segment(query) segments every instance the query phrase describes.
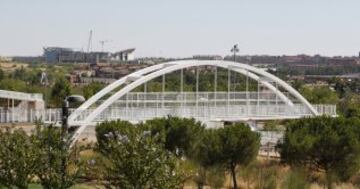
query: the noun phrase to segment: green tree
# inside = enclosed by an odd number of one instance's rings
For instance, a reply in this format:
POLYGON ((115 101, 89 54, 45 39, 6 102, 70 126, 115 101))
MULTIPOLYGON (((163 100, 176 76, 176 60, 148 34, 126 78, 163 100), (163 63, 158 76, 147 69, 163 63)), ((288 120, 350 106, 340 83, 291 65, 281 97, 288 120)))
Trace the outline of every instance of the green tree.
POLYGON ((95 129, 96 133, 97 143, 97 148, 96 148, 100 153, 105 154, 111 153, 112 147, 113 146, 109 145, 112 141, 114 141, 118 140, 118 135, 114 135, 110 137, 109 137, 112 133, 125 132, 128 128, 133 126, 134 125, 127 121, 119 121, 121 120, 114 122, 109 122, 98 125, 95 129))
POLYGON ((171 188, 180 188, 181 177, 177 170, 176 158, 170 153, 164 149, 161 143, 158 143, 159 139, 151 134, 144 125, 133 125, 127 122, 121 121, 114 121, 112 122, 106 122, 97 126, 96 130, 99 143, 97 149, 105 156, 107 161, 104 163, 107 174, 106 179, 113 187, 125 189, 129 188, 133 189, 162 188, 166 189, 171 188), (108 128, 110 132, 103 134, 105 130, 100 127, 108 128), (103 136, 100 136, 99 130, 103 136), (105 148, 105 150, 100 148, 105 148))
POLYGON ((360 118, 360 95, 354 93, 350 93, 350 92, 345 94, 343 99, 339 102, 339 110, 344 117, 348 118, 352 117, 356 117, 360 118))
POLYGON ((256 133, 252 132, 249 127, 241 123, 236 125, 228 126, 221 130, 220 137, 222 142, 221 159, 222 164, 230 170, 232 176, 234 187, 232 188, 237 189, 236 172, 236 165, 247 165, 253 161, 257 156, 260 145, 260 136, 256 133))
POLYGON ((164 144, 165 148, 166 149, 174 153, 179 156, 187 155, 187 157, 191 157, 198 144, 200 143, 202 134, 205 128, 200 122, 195 121, 195 119, 182 118, 170 116, 166 118, 157 118, 146 122, 146 125, 150 126, 153 135, 157 134, 161 136, 161 139, 164 144))
POLYGON ((64 77, 60 77, 55 83, 53 87, 52 86, 51 95, 51 100, 52 102, 55 107, 59 107, 61 106, 63 101, 67 96, 71 94, 71 88, 69 83, 64 77))
POLYGON ((360 125, 359 120, 339 118, 323 117, 317 117, 315 118, 305 118, 291 122, 287 127, 283 142, 279 146, 282 162, 291 165, 305 167, 317 171, 324 172, 327 177, 327 183, 328 187, 331 187, 334 178, 338 178, 340 181, 344 181, 348 179, 360 169, 360 145, 358 133, 360 125))
POLYGON ((69 188, 74 185, 76 181, 79 177, 81 172, 81 161, 77 160, 78 155, 78 151, 76 148, 68 149, 67 146, 69 145, 66 141, 61 139, 61 130, 57 128, 53 128, 52 126, 44 127, 37 126, 36 132, 32 135, 32 139, 33 145, 36 150, 36 161, 37 167, 35 175, 37 176, 41 184, 44 189, 64 189, 69 188))
POLYGON ((299 91, 310 103, 319 104, 334 104, 338 103, 339 99, 336 92, 331 90, 329 87, 324 86, 320 87, 316 87, 310 88, 311 87, 302 86, 299 91))
POLYGON ((24 67, 22 65, 20 68, 16 69, 15 70, 12 74, 12 78, 14 79, 23 80, 21 81, 26 81, 27 77, 26 79, 27 73, 24 67))
POLYGON ((5 132, 0 129, 0 184, 9 188, 15 188, 24 189, 28 188, 28 185, 31 180, 36 169, 36 160, 34 157, 35 151, 29 136, 22 130, 16 130, 12 131, 9 127, 5 132))
POLYGON ((226 169, 230 171, 232 177, 233 183, 233 188, 236 189, 237 187, 236 172, 236 167, 239 165, 245 166, 251 163, 257 156, 260 144, 260 138, 259 134, 252 132, 249 127, 242 123, 238 123, 236 124, 223 127, 225 128, 215 129, 210 129, 205 131, 203 142, 199 147, 198 152, 198 158, 202 165, 206 166, 221 165, 226 169))
POLYGON ((22 92, 27 92, 27 86, 25 82, 20 80, 10 79, 11 78, 6 78, 2 80, 0 80, 0 89, 5 90, 17 91, 22 92))
POLYGON ((102 89, 104 86, 104 84, 97 82, 93 82, 83 87, 82 92, 83 90, 83 94, 86 99, 90 98, 92 96, 102 89))
POLYGON ((5 78, 5 74, 3 70, 1 68, 0 71, 0 80, 3 80, 5 78))

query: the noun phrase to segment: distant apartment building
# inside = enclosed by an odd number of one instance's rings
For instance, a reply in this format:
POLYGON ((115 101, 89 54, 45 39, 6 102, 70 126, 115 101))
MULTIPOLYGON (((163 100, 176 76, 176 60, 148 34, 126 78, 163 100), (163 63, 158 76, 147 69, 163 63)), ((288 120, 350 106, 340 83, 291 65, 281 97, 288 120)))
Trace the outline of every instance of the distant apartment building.
POLYGON ((75 51, 69 48, 55 47, 46 47, 48 48, 44 48, 44 53, 43 55, 47 63, 84 63, 82 62, 91 63, 104 62, 108 61, 109 53, 103 52, 90 52, 88 53, 80 51, 75 51))
POLYGON ((219 55, 195 55, 194 54, 193 59, 200 60, 223 60, 223 57, 219 55))
POLYGON ((45 47, 44 50, 43 56, 46 62, 49 63, 95 63, 115 61, 116 62, 124 62, 133 61, 134 59, 134 53, 135 49, 128 49, 114 53, 106 52, 90 52, 76 51, 70 48, 54 47, 45 47))
POLYGON ((44 57, 46 62, 50 63, 54 63, 61 62, 61 57, 71 54, 73 51, 73 50, 68 48, 54 47, 47 47, 43 49, 45 50, 44 51, 43 55, 44 57))

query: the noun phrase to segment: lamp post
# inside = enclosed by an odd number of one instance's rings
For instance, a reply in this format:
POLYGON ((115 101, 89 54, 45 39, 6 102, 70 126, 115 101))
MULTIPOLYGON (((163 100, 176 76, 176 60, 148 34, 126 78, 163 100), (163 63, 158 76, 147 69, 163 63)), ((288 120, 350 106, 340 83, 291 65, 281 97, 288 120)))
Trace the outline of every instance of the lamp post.
POLYGON ((79 102, 84 102, 85 100, 85 98, 83 96, 79 95, 69 95, 71 96, 67 96, 63 101, 62 112, 62 139, 66 139, 68 132, 68 125, 69 109, 69 105, 70 103, 79 102))
MULTIPOLYGON (((69 109, 69 105, 70 103, 79 102, 84 102, 85 100, 85 98, 83 96, 79 95, 69 95, 71 96, 67 96, 63 101, 62 112, 62 121, 61 140, 64 142, 62 148, 62 153, 63 153, 68 150, 69 145, 68 136, 68 125, 69 109)), ((61 175, 62 183, 66 182, 65 181, 66 171, 66 165, 67 159, 66 155, 62 154, 62 177, 61 175)))
POLYGON ((236 62, 236 53, 239 52, 238 44, 236 44, 232 47, 231 51, 233 54, 234 58, 234 62, 236 62))

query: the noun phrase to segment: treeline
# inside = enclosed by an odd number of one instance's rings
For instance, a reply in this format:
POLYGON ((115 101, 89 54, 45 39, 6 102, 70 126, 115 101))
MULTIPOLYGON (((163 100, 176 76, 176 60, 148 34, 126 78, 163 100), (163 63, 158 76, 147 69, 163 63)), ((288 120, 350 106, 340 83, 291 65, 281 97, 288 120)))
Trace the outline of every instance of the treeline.
POLYGON ((305 66, 300 66, 289 64, 278 64, 277 67, 277 74, 282 75, 334 75, 341 75, 355 73, 359 73, 360 71, 360 65, 354 64, 347 64, 342 66, 338 66, 323 64, 317 64, 305 66))
POLYGON ((351 182, 356 185, 354 177, 359 177, 358 173, 360 169, 360 120, 356 118, 334 118, 328 117, 306 118, 290 122, 286 127, 284 139, 276 146, 282 158, 280 162, 267 160, 263 165, 261 158, 257 158, 260 145, 260 135, 250 130, 248 126, 242 123, 235 123, 219 128, 205 129, 205 125, 192 119, 186 119, 174 117, 152 119, 144 123, 134 124, 124 121, 116 121, 100 123, 96 128, 96 137, 97 141, 94 145, 88 144, 78 145, 70 149, 68 148, 69 140, 63 140, 63 134, 58 128, 38 126, 34 132, 28 135, 23 130, 10 130, 0 131, 0 185, 9 188, 28 188, 30 183, 37 183, 44 188, 68 188, 78 183, 92 183, 108 188, 144 188, 162 188, 166 189, 175 188, 183 188, 195 183, 199 189, 208 186, 215 188, 220 188, 226 185, 226 179, 229 175, 232 188, 309 188, 311 183, 322 183, 329 188, 333 187, 335 183, 351 182), (286 173, 283 169, 290 169, 286 173), (327 182, 322 182, 322 177, 327 182))
POLYGON ((91 150, 93 154, 89 159, 79 156, 79 148, 69 149, 63 146, 67 144, 67 140, 63 140, 61 131, 55 128, 38 126, 35 132, 29 136, 22 130, 11 131, 10 129, 0 133, 0 171, 0 185, 7 187, 27 188, 31 182, 39 183, 43 188, 68 188, 83 179, 97 180, 105 186, 119 188, 181 188, 189 177, 194 177, 193 173, 182 170, 186 161, 194 161, 205 167, 218 165, 231 172, 234 183, 234 188, 237 188, 236 180, 237 176, 235 168, 239 165, 247 165, 256 157, 259 147, 259 135, 253 132, 244 124, 237 124, 218 129, 205 129, 205 126, 193 119, 185 119, 173 117, 169 117, 147 121, 146 123, 134 124, 124 121, 115 121, 102 123, 96 127, 97 144, 85 150, 91 150))

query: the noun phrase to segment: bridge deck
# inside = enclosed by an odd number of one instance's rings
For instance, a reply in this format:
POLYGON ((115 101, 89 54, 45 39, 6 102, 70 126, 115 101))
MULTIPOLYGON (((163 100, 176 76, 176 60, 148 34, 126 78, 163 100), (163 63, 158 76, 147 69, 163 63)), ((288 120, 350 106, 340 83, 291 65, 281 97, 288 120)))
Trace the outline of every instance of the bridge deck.
MULTIPOLYGON (((200 92, 197 94, 193 92, 186 92, 182 93, 176 92, 138 93, 131 93, 121 98, 115 103, 103 112, 91 123, 86 123, 82 120, 93 111, 94 107, 81 112, 75 121, 70 123, 70 125, 93 125, 99 122, 107 120, 115 120, 120 119, 134 122, 138 122, 169 115, 182 117, 193 118, 204 122, 215 121, 236 121, 259 120, 291 119, 312 116, 311 112, 305 105, 298 103, 293 105, 289 105, 278 99, 275 93, 267 92, 233 92, 229 93, 225 92, 200 92)), ((61 109, 50 109, 39 111, 17 109, 14 111, 15 117, 12 112, 0 112, 0 122, 32 122, 39 118, 47 123, 60 123, 61 119, 61 109)), ((313 105, 320 115, 327 114, 325 115, 336 116, 336 105, 313 105)))

